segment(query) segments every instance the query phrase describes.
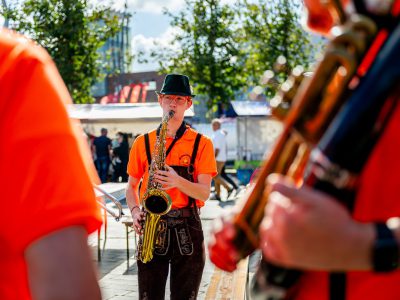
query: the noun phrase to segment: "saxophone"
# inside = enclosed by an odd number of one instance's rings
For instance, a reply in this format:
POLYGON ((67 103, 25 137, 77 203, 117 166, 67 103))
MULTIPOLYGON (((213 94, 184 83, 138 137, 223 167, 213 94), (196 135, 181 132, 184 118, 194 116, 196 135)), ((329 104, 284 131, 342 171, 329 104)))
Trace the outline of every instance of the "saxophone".
POLYGON ((161 129, 157 138, 149 170, 149 178, 146 191, 141 200, 141 202, 146 213, 144 224, 144 232, 142 237, 139 242, 137 258, 144 263, 151 261, 153 257, 153 252, 157 243, 162 243, 162 241, 158 241, 156 237, 159 236, 159 231, 166 231, 165 224, 160 223, 160 217, 170 211, 172 203, 170 196, 165 191, 161 190, 161 184, 154 181, 154 175, 157 170, 164 170, 166 154, 166 150, 165 146, 168 121, 173 117, 175 111, 170 111, 162 118, 161 129))

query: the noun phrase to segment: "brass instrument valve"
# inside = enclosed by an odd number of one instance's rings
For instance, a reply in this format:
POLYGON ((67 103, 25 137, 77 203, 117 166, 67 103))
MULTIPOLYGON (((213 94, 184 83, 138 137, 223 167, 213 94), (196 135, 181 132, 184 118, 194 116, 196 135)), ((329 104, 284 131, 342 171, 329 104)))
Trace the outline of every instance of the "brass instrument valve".
POLYGON ((291 106, 293 99, 297 92, 299 86, 304 77, 304 69, 300 66, 296 66, 293 70, 288 78, 280 87, 277 93, 270 101, 270 105, 272 109, 272 115, 278 119, 282 121, 284 120, 291 106))

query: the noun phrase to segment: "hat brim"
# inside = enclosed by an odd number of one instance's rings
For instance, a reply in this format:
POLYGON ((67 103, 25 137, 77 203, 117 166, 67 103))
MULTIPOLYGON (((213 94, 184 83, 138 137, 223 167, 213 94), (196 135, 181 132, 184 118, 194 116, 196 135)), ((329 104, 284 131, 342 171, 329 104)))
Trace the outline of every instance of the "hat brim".
POLYGON ((189 94, 178 92, 160 92, 156 91, 154 92, 158 95, 172 95, 187 96, 194 98, 197 95, 193 94, 189 94))

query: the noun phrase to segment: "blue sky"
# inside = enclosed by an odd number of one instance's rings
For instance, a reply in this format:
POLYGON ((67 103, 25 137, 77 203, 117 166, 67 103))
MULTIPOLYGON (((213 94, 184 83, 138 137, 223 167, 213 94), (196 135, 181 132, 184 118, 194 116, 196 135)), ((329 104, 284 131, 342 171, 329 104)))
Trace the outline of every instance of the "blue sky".
MULTIPOLYGON (((133 15, 131 24, 132 46, 133 53, 142 50, 147 52, 152 48, 155 42, 159 43, 168 47, 169 41, 172 37, 174 33, 174 29, 170 25, 170 17, 163 15, 163 8, 165 7, 174 12, 181 10, 184 5, 184 0, 148 0, 144 1, 134 0, 128 0, 128 9, 133 15)), ((135 62, 132 68, 132 72, 148 71, 155 70, 158 65, 154 61, 147 64, 139 64, 135 62)), ((124 0, 120 0, 119 4, 123 6, 124 0)))
MULTIPOLYGON (((140 50, 149 51, 156 42, 164 47, 171 47, 169 40, 170 41, 176 32, 176 30, 170 26, 170 17, 163 15, 163 8, 167 8, 171 12, 175 13, 183 9, 185 4, 184 0, 128 0, 128 10, 133 14, 132 23, 132 49, 134 53, 140 50)), ((139 64, 135 62, 132 68, 132 72, 149 71, 155 70, 158 66, 158 64, 154 62, 150 62, 147 64, 139 64)), ((117 5, 122 8, 126 0, 118 0, 117 5)), ((222 0, 221 3, 233 3, 235 0, 222 0)))
MULTIPOLYGON (((170 18, 162 14, 147 12, 137 12, 133 17, 131 22, 132 26, 131 28, 132 42, 131 44, 133 53, 140 51, 138 50, 149 51, 153 46, 154 42, 164 44, 168 46, 170 37, 172 39, 173 30, 169 24, 170 18)), ((135 62, 133 66, 133 72, 154 70, 158 64, 149 62, 148 64, 139 64, 135 62)))
MULTIPOLYGON (((163 8, 166 7, 171 11, 176 12, 182 9, 184 5, 184 0, 111 0, 114 1, 116 9, 123 9, 125 2, 127 1, 129 12, 133 14, 132 23, 131 22, 132 49, 134 53, 139 50, 149 51, 155 41, 167 47, 174 31, 170 26, 170 18, 163 14, 163 8)), ((157 68, 157 63, 143 64, 134 63, 132 71, 136 72, 154 70, 157 68)), ((93 3, 103 3, 108 4, 110 0, 88 0, 93 3)), ((17 3, 24 0, 7 0, 7 3, 17 3)), ((0 27, 3 23, 4 19, 0 15, 0 27)))
MULTIPOLYGON (((176 13, 183 9, 185 2, 184 0, 114 0, 117 9, 123 9, 125 2, 128 4, 128 11, 133 14, 131 25, 131 43, 133 54, 137 53, 140 50, 147 52, 154 47, 154 43, 156 42, 164 47, 172 47, 170 42, 176 32, 176 29, 170 26, 170 17, 163 15, 163 8, 167 8, 171 12, 176 13)), ((158 64, 154 62, 150 62, 147 64, 140 64, 135 62, 132 67, 133 72, 148 71, 157 70, 158 64)), ((96 3, 106 3, 111 0, 89 0, 96 3)), ((222 0, 221 2, 225 4, 231 4, 235 2, 235 0, 222 0)), ((9 4, 17 0, 8 0, 9 4)), ((3 23, 0 15, 0 24, 3 23)))

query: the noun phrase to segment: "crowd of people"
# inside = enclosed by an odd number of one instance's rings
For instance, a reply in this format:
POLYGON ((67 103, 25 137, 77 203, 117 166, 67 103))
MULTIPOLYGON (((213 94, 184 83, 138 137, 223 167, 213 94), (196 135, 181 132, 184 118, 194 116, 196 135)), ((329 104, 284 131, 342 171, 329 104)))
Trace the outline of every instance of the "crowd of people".
POLYGON ((89 142, 92 150, 92 158, 100 179, 102 183, 111 182, 128 182, 128 177, 127 168, 130 146, 138 135, 132 136, 131 134, 125 133, 120 131, 116 133, 116 138, 112 140, 108 136, 108 131, 105 127, 100 130, 101 135, 97 137, 93 137, 89 142))
MULTIPOLYGON (((158 95, 158 101, 164 116, 169 115, 167 123, 136 138, 129 150, 128 135, 118 131, 115 146, 104 127, 92 143, 93 160, 77 126, 68 117, 66 106, 72 100, 50 56, 41 47, 12 31, 0 30, 0 139, 4 142, 0 150, 0 165, 3 176, 0 185, 6 212, 18 212, 18 219, 11 213, 5 213, 0 220, 0 299, 102 299, 86 236, 100 228, 102 220, 92 185, 108 181, 110 165, 114 162, 112 180, 127 181, 126 199, 133 221, 133 228, 143 245, 143 223, 151 216, 146 205, 166 206, 165 213, 157 220, 156 243, 149 260, 144 261, 139 254, 137 262, 138 270, 139 299, 165 300, 165 284, 170 276, 170 300, 197 299, 205 261, 204 236, 199 212, 209 198, 213 177, 215 181, 216 199, 220 199, 221 184, 230 193, 238 188, 222 179, 226 150, 225 134, 218 119, 212 122, 214 134, 212 139, 199 133, 184 122, 184 113, 192 106, 194 95, 188 77, 180 74, 168 74, 158 95), (22 76, 25 84, 20 86, 22 76)), ((308 27, 326 36, 346 15, 362 14, 376 23, 378 34, 357 73, 358 81, 350 81, 353 94, 361 104, 356 111, 343 108, 339 115, 350 121, 359 117, 363 125, 353 124, 357 135, 352 135, 341 118, 328 132, 331 139, 350 135, 341 149, 346 166, 334 164, 327 158, 335 157, 330 140, 320 143, 311 173, 314 184, 298 185, 291 178, 272 174, 265 181, 261 194, 268 199, 255 242, 262 251, 265 268, 259 273, 261 298, 274 299, 339 300, 384 299, 395 300, 400 298, 400 211, 397 172, 400 166, 398 133, 400 129, 399 87, 400 75, 400 0, 376 1, 331 1, 305 0, 308 27), (295 269, 296 280, 280 282, 285 286, 269 286, 271 275, 278 269, 295 269), (348 166, 357 167, 361 174, 350 173, 348 166), (322 177, 324 167, 333 172, 322 177), (350 193, 352 198, 351 206, 347 202, 350 193)), ((242 255, 235 240, 236 230, 234 220, 241 208, 240 203, 230 214, 218 220, 209 247, 210 259, 221 269, 233 271, 242 255)), ((283 272, 278 279, 286 278, 287 273, 283 272)))

